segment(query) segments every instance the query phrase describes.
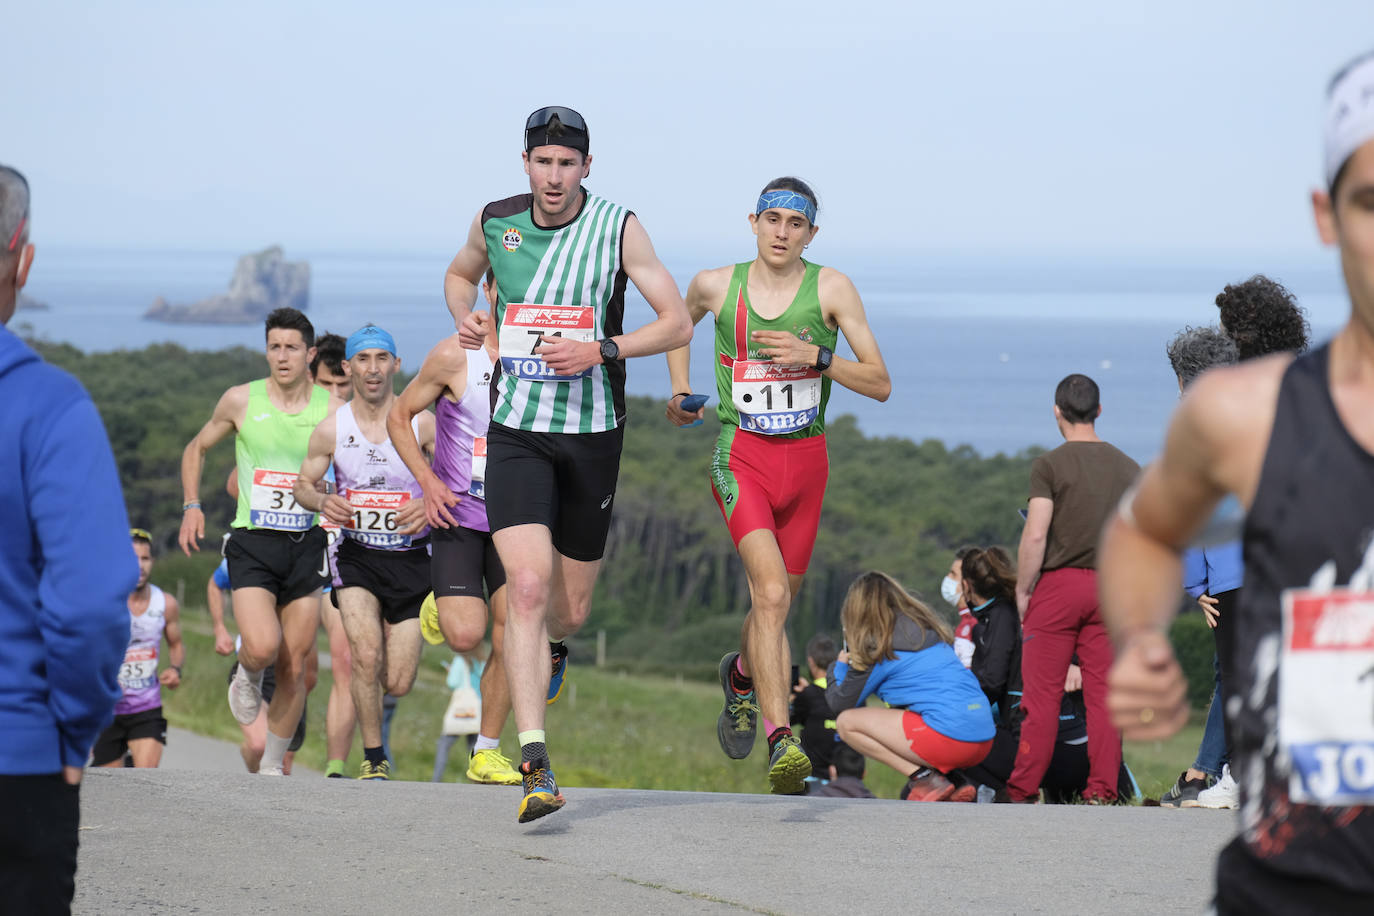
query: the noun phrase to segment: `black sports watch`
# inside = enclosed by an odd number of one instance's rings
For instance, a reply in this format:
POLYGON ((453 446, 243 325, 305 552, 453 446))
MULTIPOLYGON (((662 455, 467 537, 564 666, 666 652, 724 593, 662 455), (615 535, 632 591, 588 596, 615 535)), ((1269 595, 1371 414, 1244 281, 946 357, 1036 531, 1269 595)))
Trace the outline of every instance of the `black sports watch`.
POLYGON ((830 368, 833 358, 833 352, 830 348, 823 346, 818 346, 818 355, 815 363, 813 367, 818 371, 823 372, 830 368))
POLYGON ((600 341, 600 354, 604 362, 610 362, 620 359, 620 354, 619 347, 612 338, 607 338, 600 341))

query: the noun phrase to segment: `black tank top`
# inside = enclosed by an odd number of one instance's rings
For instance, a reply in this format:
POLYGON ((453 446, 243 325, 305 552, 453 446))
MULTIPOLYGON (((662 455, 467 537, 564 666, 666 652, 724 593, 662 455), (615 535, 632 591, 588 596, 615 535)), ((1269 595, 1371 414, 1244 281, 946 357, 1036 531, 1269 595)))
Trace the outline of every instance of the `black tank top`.
MULTIPOLYGON (((1244 528, 1245 578, 1238 605, 1235 633, 1235 688, 1226 687, 1235 740, 1234 774, 1240 787, 1242 832, 1222 857, 1218 889, 1245 887, 1245 872, 1253 869, 1321 882, 1351 892, 1374 894, 1374 667, 1374 578, 1359 572, 1374 573, 1374 457, 1359 446, 1340 421, 1328 387, 1329 344, 1293 361, 1282 378, 1273 428, 1254 501, 1244 528)), ((1282 904, 1302 906, 1302 896, 1282 904)))

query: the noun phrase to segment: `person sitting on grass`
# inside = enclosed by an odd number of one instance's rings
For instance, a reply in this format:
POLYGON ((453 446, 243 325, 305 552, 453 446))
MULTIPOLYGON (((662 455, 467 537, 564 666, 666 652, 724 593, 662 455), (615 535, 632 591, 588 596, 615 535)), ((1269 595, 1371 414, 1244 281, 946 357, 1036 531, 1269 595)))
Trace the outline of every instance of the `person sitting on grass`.
POLYGON ((991 749, 995 730, 989 704, 974 675, 960 662, 952 647, 949 626, 888 574, 872 570, 860 575, 849 587, 841 613, 846 646, 831 669, 826 695, 832 709, 838 711, 837 728, 841 740, 868 757, 910 776, 905 797, 915 801, 974 801, 977 791, 970 785, 954 786, 945 773, 980 763, 991 749), (895 708, 861 708, 871 694, 895 708))
POLYGON ((823 784, 811 783, 810 797, 852 798, 876 798, 874 794, 863 782, 866 761, 863 755, 845 743, 836 741, 831 752, 831 763, 828 768, 828 782, 823 784))

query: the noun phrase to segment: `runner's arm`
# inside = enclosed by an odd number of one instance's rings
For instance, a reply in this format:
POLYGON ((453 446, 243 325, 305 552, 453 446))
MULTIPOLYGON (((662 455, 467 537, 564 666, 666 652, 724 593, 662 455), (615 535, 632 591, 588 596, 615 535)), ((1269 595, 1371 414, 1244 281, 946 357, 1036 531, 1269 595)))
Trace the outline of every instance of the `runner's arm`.
POLYGON ((1045 555, 1048 530, 1052 520, 1054 504, 1052 499, 1044 497, 1031 497, 1028 503, 1027 515, 1017 552, 1017 568, 1016 603, 1020 617, 1024 620, 1030 597, 1039 578, 1045 555))
POLYGON ((824 303, 855 355, 855 361, 834 354, 830 367, 825 373, 835 382, 857 393, 881 402, 886 401, 891 394, 891 381, 875 337, 869 324, 859 293, 850 279, 838 271, 822 268, 819 291, 824 303))
POLYGON ((293 496, 299 505, 313 512, 320 512, 330 521, 340 525, 347 525, 352 519, 353 509, 346 499, 335 493, 323 493, 319 485, 323 482, 333 458, 337 426, 336 417, 332 415, 322 420, 311 433, 307 453, 293 487, 293 496))
MULTIPOLYGON (((457 397, 463 396, 466 380, 466 355, 462 346, 454 346, 451 337, 436 346, 426 357, 417 374, 397 397, 387 417, 388 435, 398 455, 423 489, 426 519, 432 527, 450 527, 458 525, 449 510, 460 500, 434 473, 424 454, 426 443, 417 440, 411 421, 455 385, 460 389, 452 393, 457 397)), ((421 426, 422 439, 427 435, 429 453, 433 453, 435 429, 433 417, 428 420, 428 434, 424 420, 421 426)))
POLYGON ((464 346, 469 349, 477 349, 489 328, 486 322, 476 317, 473 311, 483 275, 489 265, 489 260, 479 212, 472 222, 466 241, 450 263, 444 278, 444 294, 447 305, 464 346))
MULTIPOLYGON (((683 412, 679 408, 681 397, 693 392, 690 380, 690 337, 688 343, 667 352, 666 356, 670 378, 671 394, 666 413, 669 420, 679 427, 704 418, 704 407, 694 412, 683 412)), ((693 328, 707 314, 712 312, 714 307, 718 307, 724 292, 721 284, 722 268, 699 272, 689 284, 685 304, 693 328)), ((728 272, 724 276, 728 284, 728 272)))
POLYGON ((221 397, 214 410, 210 419, 187 445, 183 452, 181 470, 184 504, 192 504, 184 507, 178 541, 179 545, 189 557, 192 548, 199 550, 199 542, 204 536, 204 515, 199 503, 199 491, 206 452, 219 441, 236 430, 247 408, 248 385, 239 385, 228 389, 221 397))
POLYGON ((224 591, 217 584, 213 575, 207 582, 206 595, 206 602, 212 621, 212 626, 215 639, 215 652, 221 655, 229 655, 233 650, 233 641, 225 624, 224 611, 224 591))
POLYGON ((165 616, 164 637, 167 643, 169 666, 160 673, 159 680, 162 685, 169 688, 177 688, 181 682, 181 669, 185 659, 185 646, 182 638, 179 613, 179 604, 171 595, 165 595, 165 616))

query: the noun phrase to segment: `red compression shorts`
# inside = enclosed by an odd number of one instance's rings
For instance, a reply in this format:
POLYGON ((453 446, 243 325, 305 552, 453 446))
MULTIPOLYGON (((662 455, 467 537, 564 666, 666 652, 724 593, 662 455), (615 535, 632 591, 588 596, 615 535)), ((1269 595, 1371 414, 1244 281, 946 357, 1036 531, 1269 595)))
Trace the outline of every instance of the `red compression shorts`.
POLYGON ((723 425, 711 462, 710 471, 713 493, 737 548, 744 535, 763 528, 774 533, 788 573, 795 575, 805 574, 814 546, 828 474, 828 458, 825 435, 802 438, 772 437, 740 430, 735 425, 723 425))
POLYGON ((993 741, 971 742, 949 738, 927 725, 920 714, 908 710, 903 712, 903 729, 912 751, 929 765, 942 772, 973 766, 982 762, 991 749, 993 741))

